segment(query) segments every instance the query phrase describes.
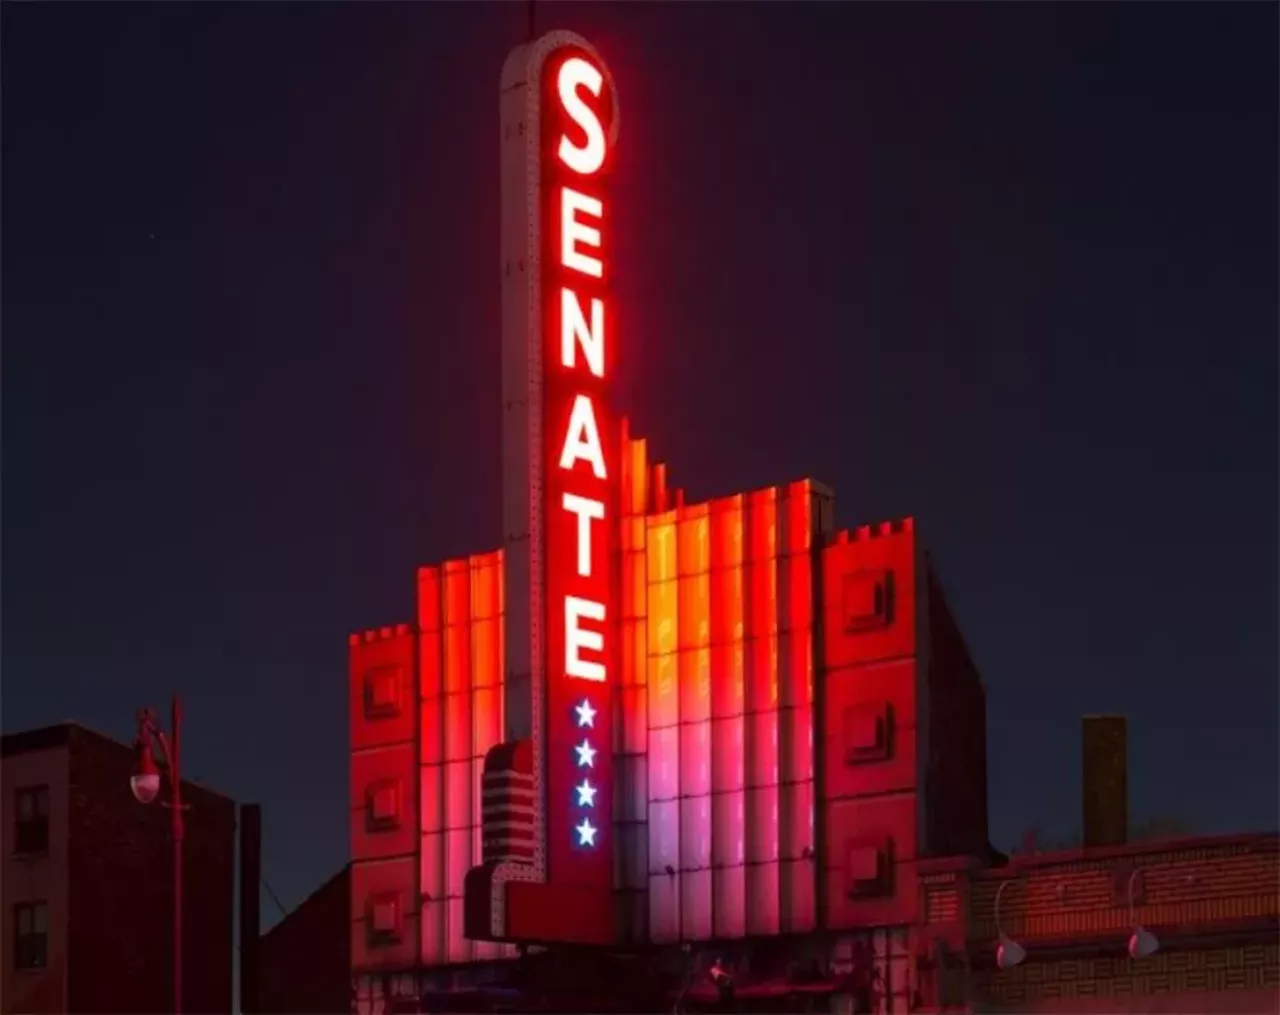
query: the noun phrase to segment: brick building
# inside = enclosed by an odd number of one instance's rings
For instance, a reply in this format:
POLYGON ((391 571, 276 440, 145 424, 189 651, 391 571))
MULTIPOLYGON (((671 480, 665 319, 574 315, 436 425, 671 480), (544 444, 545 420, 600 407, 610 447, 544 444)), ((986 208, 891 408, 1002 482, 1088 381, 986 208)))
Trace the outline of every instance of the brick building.
MULTIPOLYGON (((142 806, 133 798, 129 783, 136 757, 132 748, 71 722, 4 736, 0 743, 0 784, 3 790, 3 1010, 7 1013, 57 1012, 130 1013, 171 1011, 172 852, 168 811, 158 805, 142 806)), ((184 994, 187 1013, 231 1011, 236 808, 231 800, 207 788, 184 781, 183 795, 190 808, 186 816, 184 918, 184 994)))

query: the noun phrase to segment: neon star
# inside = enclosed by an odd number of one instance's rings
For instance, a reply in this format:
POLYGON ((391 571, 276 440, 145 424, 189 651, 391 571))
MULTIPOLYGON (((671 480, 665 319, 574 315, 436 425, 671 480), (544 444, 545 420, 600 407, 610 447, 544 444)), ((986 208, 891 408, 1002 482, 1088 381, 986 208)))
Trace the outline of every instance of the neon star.
POLYGON ((579 837, 579 846, 594 846, 597 829, 592 825, 588 819, 584 819, 582 823, 576 827, 579 837))
POLYGON ((598 711, 592 707, 589 700, 584 698, 583 703, 574 707, 577 714, 578 728, 594 728, 594 718, 598 711))
POLYGON ((578 806, 590 807, 594 807, 594 799, 597 792, 597 787, 592 786, 588 779, 584 779, 583 783, 576 787, 578 798, 577 802, 578 806))
POLYGON ((583 743, 574 747, 578 754, 577 763, 579 767, 594 767, 594 758, 597 752, 591 745, 589 740, 584 739, 583 743))

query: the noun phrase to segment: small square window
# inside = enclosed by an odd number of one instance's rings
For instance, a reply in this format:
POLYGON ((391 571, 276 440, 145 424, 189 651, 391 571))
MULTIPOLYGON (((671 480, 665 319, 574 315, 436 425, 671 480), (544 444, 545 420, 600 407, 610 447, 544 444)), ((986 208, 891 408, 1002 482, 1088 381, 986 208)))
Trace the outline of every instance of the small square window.
POLYGON ((881 569, 857 571, 844 575, 841 600, 843 629, 847 633, 855 633, 887 626, 891 618, 892 572, 881 569))
POLYGON ((49 845, 49 790, 47 785, 18 788, 15 794, 15 803, 13 849, 14 853, 25 855, 46 853, 49 845))
POLYGON ((48 911, 46 901, 15 904, 14 909, 14 967, 18 970, 36 970, 45 968, 47 961, 48 931, 48 911))
POLYGON ((392 830, 400 826, 400 781, 396 779, 383 779, 371 783, 366 789, 366 827, 369 832, 376 832, 392 830))
POLYGON ((878 841, 855 840, 847 843, 846 852, 846 891, 851 898, 862 898, 882 896, 891 894, 891 856, 892 850, 891 843, 878 841))
POLYGON ((844 749, 846 763, 850 765, 888 759, 892 754, 893 742, 893 706, 881 703, 852 705, 844 711, 844 749))
POLYGON ((396 718, 401 712, 402 667, 394 665, 372 669, 364 675, 364 707, 366 719, 396 718))
POLYGON ((369 898, 366 910, 367 931, 370 944, 375 947, 391 945, 399 941, 401 933, 401 911, 399 894, 395 892, 386 892, 373 895, 369 898))

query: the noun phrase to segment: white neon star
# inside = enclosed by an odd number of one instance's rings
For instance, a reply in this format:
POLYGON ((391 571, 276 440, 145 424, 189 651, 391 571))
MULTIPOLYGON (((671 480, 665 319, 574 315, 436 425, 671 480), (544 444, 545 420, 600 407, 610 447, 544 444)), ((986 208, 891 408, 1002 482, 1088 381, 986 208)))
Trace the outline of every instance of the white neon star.
POLYGON ((582 743, 574 748, 578 753, 577 763, 579 767, 594 767, 594 758, 597 752, 595 748, 591 746, 589 740, 585 739, 582 743))
POLYGON ((588 819, 584 819, 580 825, 576 826, 576 830, 579 835, 579 846, 594 846, 597 829, 592 825, 588 819))
POLYGON ((583 702, 579 705, 575 706, 578 718, 578 724, 579 728, 594 728, 594 718, 598 711, 592 707, 589 700, 584 698, 583 702))
POLYGON ((584 782, 576 788, 578 795, 577 806, 594 807, 594 799, 597 792, 597 787, 592 786, 588 779, 584 779, 584 782))

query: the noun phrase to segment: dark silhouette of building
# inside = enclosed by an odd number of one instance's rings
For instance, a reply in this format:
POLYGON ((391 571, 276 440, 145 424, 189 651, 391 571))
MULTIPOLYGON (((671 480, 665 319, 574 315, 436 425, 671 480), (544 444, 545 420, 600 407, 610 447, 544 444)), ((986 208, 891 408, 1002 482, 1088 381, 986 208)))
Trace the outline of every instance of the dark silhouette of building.
POLYGON ((350 1012, 352 1005, 350 962, 350 868, 345 866, 259 939, 257 956, 259 991, 256 1007, 243 1009, 278 1015, 332 1015, 350 1012))
MULTIPOLYGON (((3 1003, 5 1012, 163 1013, 172 1010, 173 857, 169 812, 157 804, 140 805, 129 790, 136 754, 130 747, 75 723, 5 735, 0 742, 0 776, 4 802, 3 1003)), ((205 787, 184 780, 183 795, 190 808, 186 815, 184 917, 184 1006, 187 1013, 231 1011, 236 808, 232 800, 205 787)))

